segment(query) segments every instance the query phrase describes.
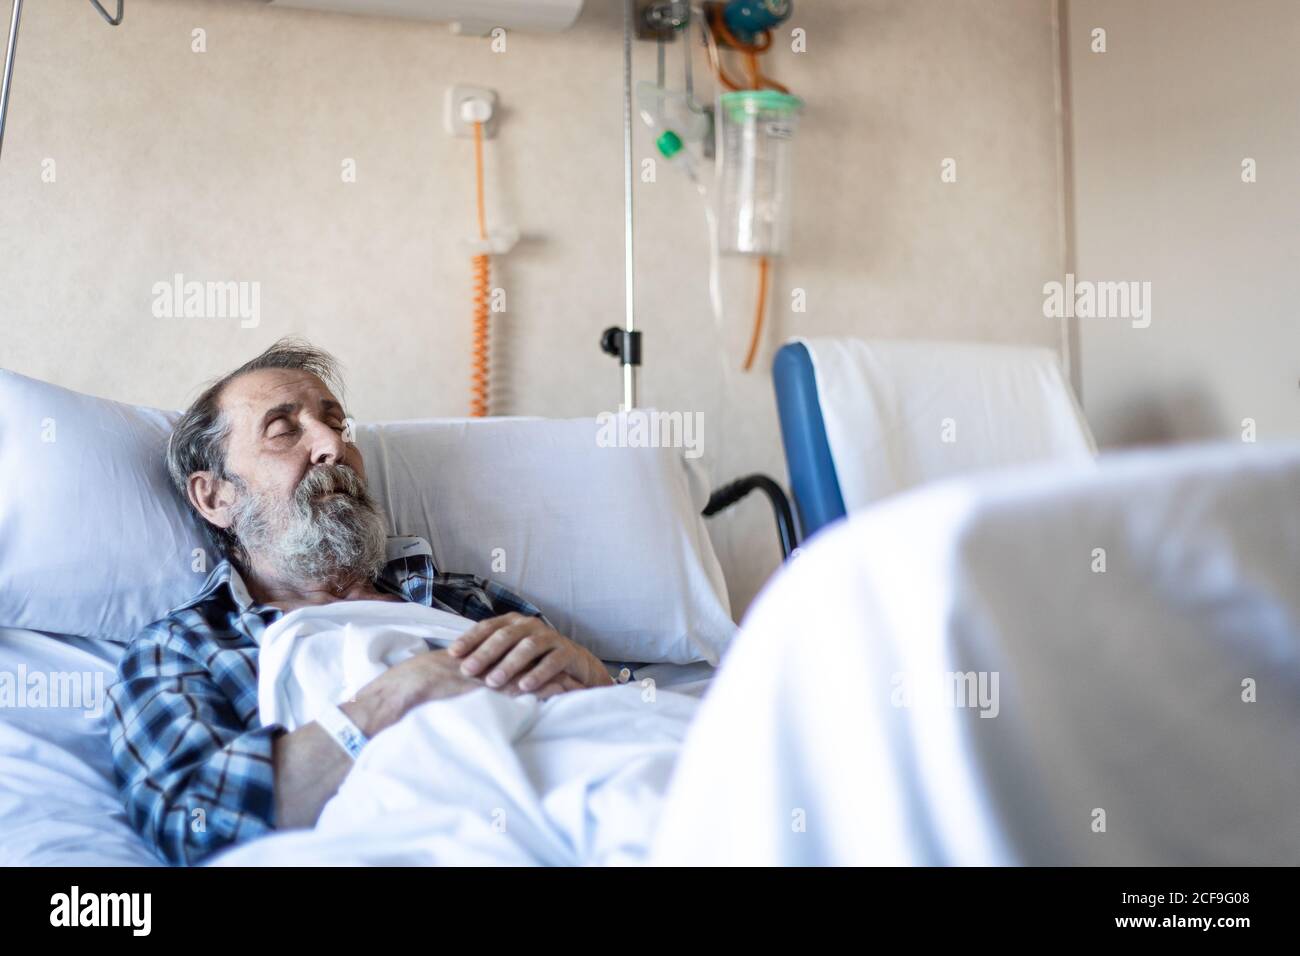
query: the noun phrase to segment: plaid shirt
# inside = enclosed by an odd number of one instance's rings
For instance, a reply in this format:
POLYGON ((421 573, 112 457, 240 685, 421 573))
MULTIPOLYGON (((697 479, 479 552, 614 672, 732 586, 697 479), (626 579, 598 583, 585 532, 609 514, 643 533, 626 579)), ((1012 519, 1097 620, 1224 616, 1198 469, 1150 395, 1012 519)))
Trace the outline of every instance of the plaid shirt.
MULTIPOLYGON (((113 762, 130 822, 168 863, 193 864, 216 851, 274 830, 273 741, 287 730, 281 725, 262 726, 258 709, 258 657, 261 634, 286 612, 253 602, 241 575, 225 560, 214 568, 197 596, 136 635, 119 663, 117 683, 109 690, 108 722, 113 762)), ((546 619, 535 606, 493 582, 465 574, 437 572, 428 543, 419 537, 389 538, 388 562, 376 584, 381 590, 427 606, 437 607, 477 620, 514 611, 546 619)))

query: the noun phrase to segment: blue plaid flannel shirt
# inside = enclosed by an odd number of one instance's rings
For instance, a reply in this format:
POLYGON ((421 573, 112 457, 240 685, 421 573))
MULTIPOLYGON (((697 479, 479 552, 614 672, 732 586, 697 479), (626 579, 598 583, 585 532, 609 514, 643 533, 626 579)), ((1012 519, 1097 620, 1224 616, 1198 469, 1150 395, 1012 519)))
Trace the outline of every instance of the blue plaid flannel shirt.
MULTIPOLYGON (((262 726, 258 709, 258 656, 260 635, 286 612, 253 602, 239 572, 226 560, 215 567, 196 596, 135 636, 119 663, 117 681, 109 691, 107 712, 112 758, 130 822, 165 862, 195 864, 214 852, 274 830, 273 741, 287 730, 281 725, 262 726)), ((536 606, 493 582, 467 574, 441 573, 435 568, 429 544, 419 537, 389 537, 388 562, 377 583, 380 590, 477 620, 511 612, 534 615, 551 624, 536 606)))

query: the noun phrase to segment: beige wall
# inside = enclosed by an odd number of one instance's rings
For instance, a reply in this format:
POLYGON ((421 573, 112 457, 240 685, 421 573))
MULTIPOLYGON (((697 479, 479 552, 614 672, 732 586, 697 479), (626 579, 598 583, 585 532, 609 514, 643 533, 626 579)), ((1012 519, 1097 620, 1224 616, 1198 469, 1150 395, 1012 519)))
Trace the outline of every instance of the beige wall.
POLYGON ((1152 282, 1151 326, 1142 330, 1114 320, 1078 321, 1084 407, 1100 441, 1106 444, 1241 437, 1243 419, 1254 419, 1259 441, 1300 436, 1300 327, 1295 306, 1300 296, 1295 234, 1300 223, 1300 129, 1296 105, 1300 95, 1300 5, 1291 0, 1070 0, 1068 5, 1069 93, 1072 115, 1075 242, 1078 277, 1094 280, 1142 280, 1152 282), (1091 52, 1091 32, 1106 29, 1107 52, 1091 52), (1256 160, 1257 183, 1242 183, 1244 158, 1256 160))
MULTIPOLYGON (((499 413, 589 416, 620 401, 618 366, 596 348, 600 329, 623 320, 621 5, 591 0, 574 30, 557 36, 510 35, 505 55, 436 25, 270 10, 255 0, 129 0, 125 26, 109 30, 83 0, 46 0, 27 4, 0 183, 0 364, 75 388, 132 402, 179 407, 199 382, 240 362, 283 333, 301 332, 346 360, 355 415, 366 419, 465 414, 471 273, 460 239, 474 231, 472 145, 441 130, 442 93, 455 81, 493 86, 505 105, 500 136, 488 149, 489 220, 518 224, 526 240, 497 266, 494 281, 508 291, 509 313, 498 320, 499 413), (191 279, 260 281, 262 324, 242 330, 234 320, 157 319, 151 315, 152 285, 178 272, 191 279), (356 158, 359 182, 342 184, 340 163, 356 158), (191 30, 206 29, 208 53, 191 53, 191 30), (40 179, 45 158, 56 161, 57 182, 40 179)), ((722 353, 707 301, 705 228, 697 197, 670 168, 637 189, 637 303, 646 338, 643 403, 705 413, 705 452, 719 480, 757 469, 785 477, 769 374, 771 344, 794 334, 933 337, 1056 344, 1059 329, 1042 316, 1041 284, 1062 271, 1054 6, 1051 0, 803 0, 795 24, 807 30, 806 54, 779 43, 765 67, 809 102, 798 145, 793 253, 775 270, 768 341, 756 375, 736 372, 750 322, 755 271, 745 264, 727 266, 728 328, 722 353), (944 157, 958 160, 958 183, 939 182, 944 157), (789 310, 794 288, 806 290, 807 313, 789 310)), ((779 560, 769 513, 757 500, 714 525, 736 603, 742 608, 779 560)), ((655 46, 637 44, 637 76, 653 77, 655 46)), ((650 137, 637 129, 637 156, 649 155, 650 137)))

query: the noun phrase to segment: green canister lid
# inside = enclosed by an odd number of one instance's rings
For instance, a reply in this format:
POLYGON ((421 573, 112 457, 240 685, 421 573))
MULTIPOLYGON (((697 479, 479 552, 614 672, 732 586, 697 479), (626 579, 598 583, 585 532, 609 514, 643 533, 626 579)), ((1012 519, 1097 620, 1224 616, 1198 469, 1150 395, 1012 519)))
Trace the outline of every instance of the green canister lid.
POLYGON ((751 115, 762 112, 775 113, 785 116, 793 115, 799 112, 804 104, 800 98, 774 90, 743 90, 725 93, 720 96, 721 103, 733 121, 740 121, 751 115))

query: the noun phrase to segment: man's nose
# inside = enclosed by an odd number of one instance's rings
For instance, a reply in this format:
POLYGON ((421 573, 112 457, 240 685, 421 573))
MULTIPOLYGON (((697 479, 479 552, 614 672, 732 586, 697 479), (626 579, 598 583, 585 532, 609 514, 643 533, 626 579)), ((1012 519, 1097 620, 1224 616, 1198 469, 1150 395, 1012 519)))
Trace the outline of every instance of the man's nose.
POLYGON ((333 464, 343 461, 347 451, 347 444, 344 440, 342 434, 323 422, 314 422, 308 426, 311 442, 311 461, 313 465, 333 464))

